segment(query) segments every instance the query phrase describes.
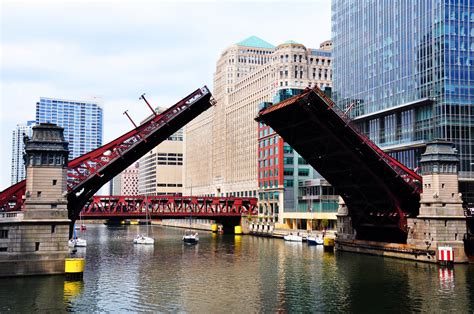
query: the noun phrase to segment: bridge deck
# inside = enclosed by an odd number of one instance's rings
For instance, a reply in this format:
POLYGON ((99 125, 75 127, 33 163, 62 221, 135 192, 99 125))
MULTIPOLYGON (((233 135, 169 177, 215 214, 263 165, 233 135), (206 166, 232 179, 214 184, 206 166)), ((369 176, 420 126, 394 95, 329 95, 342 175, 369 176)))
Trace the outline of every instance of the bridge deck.
POLYGON ((333 103, 318 89, 313 89, 261 111, 256 119, 270 126, 312 166, 335 187, 338 194, 342 196, 349 209, 354 226, 358 233, 359 238, 383 237, 389 227, 394 231, 386 240, 401 242, 406 238, 406 216, 416 216, 419 208, 419 185, 422 178, 381 151, 375 144, 355 129, 333 103))

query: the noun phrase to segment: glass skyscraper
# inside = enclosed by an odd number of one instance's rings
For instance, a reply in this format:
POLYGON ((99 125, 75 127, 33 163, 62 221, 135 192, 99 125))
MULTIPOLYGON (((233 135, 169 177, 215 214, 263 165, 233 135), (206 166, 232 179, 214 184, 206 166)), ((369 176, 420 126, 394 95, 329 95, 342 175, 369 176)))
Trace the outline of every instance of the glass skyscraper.
POLYGON ((36 105, 36 123, 54 123, 64 128, 64 137, 69 143, 69 148, 70 152, 69 157, 70 160, 82 155, 102 145, 103 133, 103 110, 97 102, 73 100, 65 100, 41 97, 39 102, 36 105))
POLYGON ((332 0, 333 73, 333 95, 337 105, 349 111, 356 124, 378 145, 409 167, 416 168, 427 141, 437 138, 447 139, 455 143, 460 156, 460 188, 466 198, 474 199, 474 0, 360 0, 356 1, 332 0))
POLYGON ((26 170, 23 157, 24 149, 24 142, 23 140, 24 136, 32 137, 32 128, 35 124, 35 121, 27 121, 27 124, 17 124, 16 128, 12 131, 12 149, 11 172, 11 183, 12 185, 26 178, 26 170))

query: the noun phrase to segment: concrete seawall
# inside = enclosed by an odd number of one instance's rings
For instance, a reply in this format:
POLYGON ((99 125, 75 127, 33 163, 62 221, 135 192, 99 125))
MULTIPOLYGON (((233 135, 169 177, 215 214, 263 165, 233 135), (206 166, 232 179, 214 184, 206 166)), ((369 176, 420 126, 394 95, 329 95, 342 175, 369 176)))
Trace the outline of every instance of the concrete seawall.
POLYGON ((167 220, 156 221, 152 221, 152 225, 159 225, 163 226, 180 228, 200 230, 211 231, 211 225, 215 223, 214 222, 209 220, 197 219, 192 220, 191 225, 189 222, 189 218, 188 220, 180 219, 165 219, 167 220))

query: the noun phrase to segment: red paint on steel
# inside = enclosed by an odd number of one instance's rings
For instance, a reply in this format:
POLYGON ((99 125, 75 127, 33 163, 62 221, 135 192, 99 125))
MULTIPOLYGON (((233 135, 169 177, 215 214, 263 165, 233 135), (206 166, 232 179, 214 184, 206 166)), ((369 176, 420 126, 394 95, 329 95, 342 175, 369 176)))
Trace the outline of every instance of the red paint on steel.
POLYGON ((146 212, 153 217, 157 218, 162 217, 188 217, 191 215, 197 217, 232 217, 246 215, 255 215, 258 213, 257 198, 212 197, 184 196, 94 196, 90 202, 83 209, 81 215, 84 219, 101 217, 108 218, 145 217, 146 212))
MULTIPOLYGON (((78 194, 78 196, 74 195, 75 204, 79 198, 87 198, 81 202, 86 202, 88 198, 100 188, 96 182, 105 183, 100 180, 94 180, 94 183, 86 184, 90 180, 98 177, 102 177, 104 172, 107 172, 107 176, 111 178, 123 170, 113 166, 121 163, 117 162, 126 158, 129 165, 142 156, 137 155, 137 146, 142 151, 146 149, 150 150, 157 145, 156 138, 153 143, 143 144, 149 138, 158 137, 162 128, 166 128, 173 120, 177 120, 176 124, 186 124, 179 118, 181 114, 193 109, 192 106, 212 96, 205 85, 184 98, 176 104, 166 110, 162 113, 149 119, 142 124, 112 141, 96 149, 73 160, 68 163, 68 174, 67 185, 69 194, 68 198, 73 194, 78 194), (82 191, 85 185, 88 191, 82 191)), ((0 192, 0 211, 6 211, 21 210, 23 205, 26 188, 26 180, 24 180, 0 192)), ((207 108, 213 104, 211 100, 209 105, 204 106, 200 106, 200 109, 187 116, 187 119, 192 118, 199 114, 203 107, 207 108)))

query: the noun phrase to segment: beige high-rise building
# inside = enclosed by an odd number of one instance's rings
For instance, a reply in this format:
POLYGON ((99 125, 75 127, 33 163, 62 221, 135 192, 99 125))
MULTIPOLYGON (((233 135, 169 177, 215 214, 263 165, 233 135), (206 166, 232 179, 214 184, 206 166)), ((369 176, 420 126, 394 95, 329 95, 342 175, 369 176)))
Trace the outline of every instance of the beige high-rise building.
MULTIPOLYGON (((285 89, 301 89, 317 85, 321 87, 331 86, 330 56, 327 62, 320 54, 312 56, 315 49, 308 49, 304 45, 291 41, 286 42, 276 47, 256 37, 252 36, 226 49, 219 58, 214 76, 213 96, 217 102, 215 106, 188 124, 185 133, 185 169, 184 194, 190 194, 192 186, 193 194, 200 195, 231 196, 257 196, 258 186, 258 123, 253 120, 257 116, 259 104, 272 101, 279 91, 285 89)), ((332 49, 329 41, 323 43, 318 51, 332 49)))
MULTIPOLYGON (((183 187, 183 130, 181 129, 150 151, 139 160, 140 166, 138 174, 138 193, 141 195, 181 195, 183 187)), ((163 112, 165 108, 155 108, 157 113, 163 112)))
POLYGON ((130 196, 139 195, 138 190, 138 182, 139 164, 140 163, 136 162, 124 170, 120 174, 113 178, 112 184, 113 188, 113 195, 125 195, 130 196))

